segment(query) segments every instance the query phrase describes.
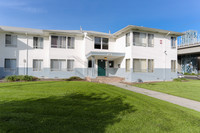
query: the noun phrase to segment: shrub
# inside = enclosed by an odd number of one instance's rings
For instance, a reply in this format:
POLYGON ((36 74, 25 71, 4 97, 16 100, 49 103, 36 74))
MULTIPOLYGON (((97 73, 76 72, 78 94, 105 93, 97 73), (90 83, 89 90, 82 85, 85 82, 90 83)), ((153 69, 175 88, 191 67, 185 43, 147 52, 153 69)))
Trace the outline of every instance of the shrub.
POLYGON ((69 78, 68 77, 67 81, 75 81, 84 80, 82 78, 75 76, 73 76, 69 78))
POLYGON ((185 78, 176 78, 172 80, 176 82, 180 82, 189 81, 185 78))
POLYGON ((4 79, 9 82, 22 81, 34 81, 38 80, 38 78, 33 76, 23 75, 11 75, 13 76, 8 76, 4 79))

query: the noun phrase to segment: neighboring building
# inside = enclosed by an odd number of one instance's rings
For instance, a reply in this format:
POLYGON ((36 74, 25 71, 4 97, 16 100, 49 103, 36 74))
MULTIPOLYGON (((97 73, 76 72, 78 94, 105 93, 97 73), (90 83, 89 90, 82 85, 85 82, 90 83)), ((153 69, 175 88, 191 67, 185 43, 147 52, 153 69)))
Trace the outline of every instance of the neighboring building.
POLYGON ((184 73, 193 73, 198 74, 200 71, 200 36, 197 31, 191 30, 184 32, 185 34, 178 38, 179 39, 178 44, 178 71, 184 73))
POLYGON ((95 78, 98 76, 116 76, 125 78, 126 81, 135 82, 139 80, 146 81, 154 81, 171 80, 177 77, 177 70, 176 72, 177 64, 177 37, 184 34, 182 33, 143 27, 130 25, 112 34, 92 31, 72 30, 39 30, 35 29, 0 26, 0 77, 4 77, 8 75, 27 75, 25 74, 36 76, 42 78, 68 78, 72 76, 78 76, 82 78, 88 77, 95 78))

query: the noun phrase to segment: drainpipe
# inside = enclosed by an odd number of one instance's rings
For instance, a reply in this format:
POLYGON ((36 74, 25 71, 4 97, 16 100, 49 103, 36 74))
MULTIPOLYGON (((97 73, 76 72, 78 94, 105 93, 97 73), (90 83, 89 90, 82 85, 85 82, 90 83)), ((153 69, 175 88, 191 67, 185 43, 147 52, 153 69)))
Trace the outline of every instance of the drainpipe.
POLYGON ((167 54, 166 47, 166 41, 167 37, 170 33, 169 31, 165 36, 165 43, 164 50, 165 58, 165 62, 164 75, 164 81, 166 81, 166 58, 167 54))
POLYGON ((27 55, 26 59, 27 57, 26 64, 26 75, 28 75, 28 33, 26 33, 27 46, 27 52, 26 52, 27 54, 26 57, 27 55))

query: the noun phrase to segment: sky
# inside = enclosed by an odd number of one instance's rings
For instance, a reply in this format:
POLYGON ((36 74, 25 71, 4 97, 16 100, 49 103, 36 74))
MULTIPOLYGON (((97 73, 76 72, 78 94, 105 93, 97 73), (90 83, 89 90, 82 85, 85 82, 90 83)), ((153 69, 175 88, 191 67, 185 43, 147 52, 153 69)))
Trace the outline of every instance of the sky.
POLYGON ((0 25, 9 26, 43 29, 71 30, 79 30, 81 25, 83 30, 90 30, 104 32, 108 33, 110 29, 111 33, 113 33, 123 28, 128 25, 134 25, 161 29, 174 31, 181 32, 188 30, 196 30, 200 32, 200 0, 0 0, 0 25))

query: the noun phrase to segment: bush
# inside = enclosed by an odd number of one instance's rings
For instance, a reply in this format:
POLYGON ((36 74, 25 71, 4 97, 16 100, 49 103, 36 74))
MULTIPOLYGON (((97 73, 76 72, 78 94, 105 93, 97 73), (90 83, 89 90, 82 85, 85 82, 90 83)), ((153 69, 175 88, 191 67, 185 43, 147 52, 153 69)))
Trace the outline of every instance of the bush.
POLYGON ((34 81, 38 80, 38 78, 33 76, 23 75, 11 75, 13 76, 8 76, 4 79, 9 82, 22 81, 34 81))
POLYGON ((172 80, 176 82, 180 82, 189 81, 185 78, 176 78, 172 80))
POLYGON ((73 76, 69 78, 68 77, 67 81, 75 81, 84 80, 82 78, 75 76, 73 76))
POLYGON ((197 75, 194 73, 184 73, 184 75, 197 75))

